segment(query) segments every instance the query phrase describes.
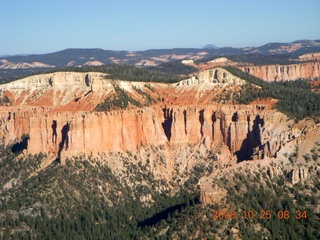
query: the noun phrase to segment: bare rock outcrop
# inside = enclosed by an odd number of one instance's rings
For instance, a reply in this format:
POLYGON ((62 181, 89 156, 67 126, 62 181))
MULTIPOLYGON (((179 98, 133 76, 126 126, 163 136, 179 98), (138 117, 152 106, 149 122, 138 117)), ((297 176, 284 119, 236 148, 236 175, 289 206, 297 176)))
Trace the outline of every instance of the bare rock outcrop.
POLYGON ((90 83, 91 83, 95 80, 103 80, 106 74, 98 73, 87 73, 65 72, 57 72, 53 73, 36 75, 24 78, 20 80, 14 81, 0 86, 0 89, 5 90, 11 89, 12 90, 28 90, 48 88, 52 87, 53 88, 58 88, 63 89, 73 87, 90 87, 90 83))
POLYGON ((283 172, 279 165, 273 164, 275 165, 272 165, 268 166, 267 171, 267 173, 270 178, 271 179, 272 179, 277 176, 281 176, 282 175, 283 177, 283 172))
POLYGON ((308 177, 309 176, 308 169, 304 167, 300 167, 298 168, 292 169, 289 174, 289 178, 290 180, 293 185, 298 183, 300 182, 304 182, 308 177))
POLYGON ((279 81, 296 80, 300 78, 303 79, 310 79, 314 80, 320 77, 320 62, 310 62, 308 63, 304 63, 285 65, 271 65, 253 66, 237 67, 241 70, 264 80, 269 81, 279 81))
POLYGON ((205 178, 201 178, 198 183, 198 189, 200 193, 200 203, 204 204, 204 205, 208 204, 221 203, 227 195, 227 190, 219 187, 213 183, 212 178, 208 178, 204 177, 205 178))
POLYGON ((241 85, 245 83, 243 80, 233 75, 227 71, 221 68, 212 68, 214 69, 205 70, 200 72, 196 75, 188 79, 178 82, 178 86, 190 85, 203 84, 229 84, 233 85, 237 84, 241 85))
POLYGON ((0 61, 0 69, 21 69, 38 68, 52 68, 56 66, 49 65, 41 62, 34 62, 30 63, 24 62, 20 62, 16 63, 8 61, 4 59, 3 59, 1 60, 0 61))
POLYGON ((320 59, 320 52, 317 52, 313 53, 307 53, 299 56, 299 59, 303 61, 319 61, 320 59))

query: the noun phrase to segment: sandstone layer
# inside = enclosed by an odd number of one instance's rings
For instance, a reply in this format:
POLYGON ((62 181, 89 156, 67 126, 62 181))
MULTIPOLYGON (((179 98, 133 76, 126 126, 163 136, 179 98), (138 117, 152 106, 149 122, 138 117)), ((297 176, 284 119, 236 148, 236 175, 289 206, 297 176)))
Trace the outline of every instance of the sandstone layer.
POLYGON ((137 150, 142 145, 160 145, 167 144, 174 146, 189 144, 204 144, 208 148, 213 146, 224 145, 239 159, 261 159, 265 157, 274 157, 284 144, 298 137, 303 131, 290 129, 285 115, 272 109, 270 103, 262 107, 255 104, 245 105, 222 104, 211 102, 214 96, 227 89, 239 89, 245 82, 222 69, 217 68, 203 71, 189 79, 173 84, 166 84, 154 83, 147 85, 145 83, 117 81, 118 86, 133 98, 143 102, 145 97, 138 92, 143 91, 155 99, 158 98, 158 102, 150 106, 142 108, 136 108, 130 107, 126 110, 117 110, 109 112, 97 112, 93 110, 96 105, 115 92, 113 81, 106 79, 107 75, 99 73, 79 73, 63 72, 34 76, 0 86, 0 92, 2 96, 8 96, 11 101, 11 106, 1 107, 0 116, 1 131, 0 135, 9 143, 19 139, 24 133, 30 136, 27 152, 34 154, 40 152, 53 153, 59 156, 63 150, 69 155, 80 154, 97 154, 112 150, 137 150))
POLYGON ((251 141, 248 145, 252 148, 260 143, 260 137, 255 137, 262 127, 260 119, 269 119, 276 122, 280 117, 272 110, 262 112, 258 111, 255 106, 248 106, 244 107, 212 105, 205 107, 164 107, 159 106, 106 113, 102 112, 46 112, 41 109, 25 111, 17 110, 1 112, 1 134, 9 142, 19 138, 24 134, 29 134, 30 138, 28 146, 28 153, 34 154, 39 152, 56 153, 63 149, 73 155, 81 153, 90 154, 96 154, 111 150, 136 150, 142 145, 162 145, 168 143, 173 146, 182 144, 198 144, 205 142, 207 146, 222 144, 226 144, 233 153, 240 150, 245 139, 249 136, 251 141))
POLYGON ((237 67, 241 70, 264 80, 269 81, 287 81, 301 79, 309 79, 314 80, 320 78, 320 62, 310 62, 308 63, 304 63, 285 65, 271 65, 253 66, 237 67))
MULTIPOLYGON (((222 104, 212 100, 226 91, 235 92, 240 91, 245 82, 220 68, 204 70, 190 78, 174 84, 131 82, 110 80, 106 74, 98 73, 79 73, 65 72, 39 75, 26 78, 0 86, 0 96, 9 98, 10 104, 0 107, 0 138, 5 140, 6 144, 19 144, 18 139, 24 136, 29 135, 27 145, 22 150, 27 154, 46 153, 54 159, 58 158, 62 161, 68 157, 79 155, 101 155, 111 152, 132 152, 142 155, 146 146, 156 149, 162 148, 165 152, 162 166, 157 167, 170 179, 176 167, 183 171, 188 170, 200 160, 190 159, 188 150, 195 148, 201 153, 216 151, 216 160, 221 168, 246 160, 275 160, 290 163, 288 155, 296 150, 296 146, 301 146, 296 154, 296 162, 301 162, 305 154, 313 149, 320 136, 320 125, 312 120, 305 120, 295 124, 283 114, 273 109, 271 103, 254 103, 247 105, 222 104), (140 109, 131 105, 125 110, 117 109, 106 112, 98 112, 94 110, 96 105, 116 94, 118 87, 128 95, 145 106, 140 109), (148 102, 149 97, 153 99, 152 103, 148 102)), ((207 180, 204 185, 200 186, 203 203, 211 203, 221 200, 225 194, 223 190, 210 187, 207 180)), ((291 169, 293 184, 308 177, 302 167, 291 169)), ((270 168, 269 176, 280 174, 277 169, 270 168)), ((160 172, 153 166, 153 173, 160 172)))
POLYGON ((1 134, 9 144, 27 133, 30 137, 27 152, 34 154, 40 152, 56 154, 58 158, 63 150, 70 155, 83 153, 88 154, 97 154, 112 150, 132 150, 137 149, 142 145, 158 145, 169 144, 173 146, 189 144, 199 144, 204 143, 207 147, 224 144, 228 146, 229 150, 243 158, 250 157, 254 147, 260 144, 259 130, 270 117, 274 120, 279 120, 279 114, 267 107, 263 112, 254 105, 241 106, 214 104, 212 100, 215 95, 227 89, 233 89, 243 85, 244 81, 220 68, 204 71, 189 79, 173 84, 151 84, 117 81, 118 86, 138 101, 143 102, 145 97, 136 90, 144 91, 152 97, 159 99, 158 103, 141 109, 131 107, 127 110, 117 110, 106 113, 92 111, 97 104, 107 97, 116 93, 113 81, 106 79, 106 74, 96 73, 72 73, 68 72, 56 73, 34 76, 0 86, 1 97, 6 96, 11 100, 11 106, 1 107, 1 134), (247 148, 251 149, 249 154, 244 154, 247 148), (247 142, 243 146, 243 141, 248 138, 247 142))

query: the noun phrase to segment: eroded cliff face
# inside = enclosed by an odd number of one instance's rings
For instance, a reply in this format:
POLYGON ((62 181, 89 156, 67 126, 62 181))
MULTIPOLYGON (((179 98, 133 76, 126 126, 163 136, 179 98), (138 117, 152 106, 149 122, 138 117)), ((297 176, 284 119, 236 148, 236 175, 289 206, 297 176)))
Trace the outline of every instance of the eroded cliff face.
POLYGON ((246 135, 249 128, 258 111, 254 105, 246 107, 212 104, 212 98, 222 90, 233 89, 244 84, 244 81, 219 68, 200 73, 197 77, 174 84, 167 84, 153 83, 147 86, 146 83, 117 81, 117 86, 127 93, 131 97, 143 103, 146 94, 159 101, 150 106, 142 108, 134 108, 130 106, 128 110, 117 110, 106 113, 93 111, 94 107, 104 99, 113 95, 116 91, 113 81, 106 79, 106 74, 96 73, 74 73, 66 72, 40 75, 30 77, 0 86, 2 96, 8 96, 12 105, 1 107, 1 134, 9 144, 27 133, 30 137, 27 152, 33 154, 41 152, 54 154, 60 158, 61 153, 71 156, 77 154, 99 154, 107 151, 128 150, 136 150, 143 145, 165 145, 176 146, 180 145, 205 143, 207 149, 212 145, 226 144, 232 152, 239 150, 242 139, 246 135), (231 117, 237 112, 247 115, 240 119, 245 123, 240 123, 231 117), (237 129, 245 125, 246 129, 237 129))
POLYGON ((259 106, 255 104, 247 105, 218 104, 212 102, 213 97, 221 91, 228 89, 235 91, 245 82, 222 69, 218 68, 204 71, 193 77, 175 84, 152 84, 148 86, 144 83, 118 82, 120 88, 141 102, 142 98, 135 89, 145 91, 155 98, 159 97, 160 101, 148 107, 112 111, 107 113, 91 111, 94 107, 106 97, 112 95, 115 91, 112 81, 105 79, 106 75, 99 73, 57 73, 34 76, 1 86, 2 95, 10 96, 13 106, 1 107, 0 116, 1 131, 0 136, 5 138, 7 144, 19 138, 24 134, 29 134, 30 137, 27 152, 33 154, 41 152, 54 154, 59 158, 61 154, 70 156, 78 154, 98 154, 109 151, 128 151, 138 150, 140 146, 153 145, 162 145, 177 146, 191 144, 203 145, 208 149, 221 145, 226 145, 230 152, 239 161, 247 159, 261 159, 275 156, 283 144, 303 133, 289 129, 286 116, 272 109, 270 105, 259 106))
POLYGON ((44 112, 37 110, 24 112, 18 111, 2 112, 1 121, 1 135, 5 137, 8 143, 27 133, 30 137, 27 152, 33 154, 41 152, 54 154, 59 158, 62 151, 66 155, 71 156, 79 154, 97 154, 109 151, 137 151, 141 146, 150 145, 164 145, 177 146, 191 144, 203 144, 208 149, 220 145, 226 145, 231 153, 235 154, 239 160, 250 159, 255 155, 261 157, 275 155, 283 141, 289 141, 293 136, 297 137, 298 133, 294 135, 287 134, 283 136, 287 131, 286 117, 282 114, 270 109, 261 111, 254 105, 242 106, 210 105, 212 106, 184 107, 171 106, 173 107, 158 106, 141 109, 133 109, 125 111, 114 111, 109 113, 99 112, 44 112), (277 132, 271 129, 277 127, 277 132), (259 151, 255 152, 257 147, 259 151))
POLYGON ((264 80, 269 81, 279 81, 296 80, 300 78, 303 79, 310 79, 312 80, 320 78, 320 62, 311 62, 307 63, 303 63, 286 65, 269 65, 255 66, 237 67, 243 71, 253 75, 264 80))
MULTIPOLYGON (((53 160, 57 158, 62 161, 69 157, 80 155, 105 155, 111 152, 126 152, 140 155, 142 160, 150 157, 150 171, 156 176, 172 180, 174 175, 179 176, 191 170, 200 161, 206 162, 210 153, 214 152, 214 157, 210 161, 216 161, 218 168, 230 167, 245 160, 275 160, 289 162, 287 155, 295 151, 296 145, 301 146, 296 159, 302 159, 304 154, 312 149, 315 142, 320 139, 320 125, 310 120, 295 124, 283 114, 273 109, 271 103, 254 103, 247 105, 220 104, 212 100, 224 91, 239 92, 244 82, 221 68, 204 71, 189 79, 174 84, 146 83, 117 81, 118 86, 131 97, 143 103, 145 96, 141 91, 158 100, 151 105, 140 108, 130 106, 125 110, 114 110, 107 112, 97 112, 93 110, 97 104, 114 94, 116 90, 113 82, 100 73, 58 73, 31 77, 0 86, 2 96, 9 96, 12 105, 0 107, 0 138, 4 138, 6 144, 13 144, 25 134, 29 135, 27 147, 23 151, 27 154, 47 153, 53 160)), ((224 189, 211 188, 207 180, 204 186, 199 186, 203 203, 211 203, 221 200, 225 194, 224 189)), ((113 171, 121 173, 123 168, 116 158, 109 158, 113 171)), ((297 183, 301 170, 292 170, 292 182, 297 183)), ((269 174, 273 176, 282 171, 269 167, 269 174)), ((305 173, 302 178, 306 178, 305 173)))

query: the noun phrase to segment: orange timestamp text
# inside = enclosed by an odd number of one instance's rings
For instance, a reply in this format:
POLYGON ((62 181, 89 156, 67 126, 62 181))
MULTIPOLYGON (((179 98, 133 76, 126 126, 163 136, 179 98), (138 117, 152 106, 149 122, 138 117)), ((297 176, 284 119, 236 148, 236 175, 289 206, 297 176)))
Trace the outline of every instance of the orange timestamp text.
POLYGON ((303 219, 307 219, 307 211, 305 210, 296 210, 295 212, 291 212, 288 210, 279 210, 275 212, 273 212, 270 210, 261 210, 260 212, 256 212, 252 210, 244 211, 240 211, 236 212, 235 210, 213 210, 213 214, 212 218, 216 220, 231 219, 240 219, 240 218, 252 220, 252 219, 256 218, 264 220, 269 220, 273 218, 277 218, 281 220, 287 220, 291 218, 294 218, 298 220, 303 219))

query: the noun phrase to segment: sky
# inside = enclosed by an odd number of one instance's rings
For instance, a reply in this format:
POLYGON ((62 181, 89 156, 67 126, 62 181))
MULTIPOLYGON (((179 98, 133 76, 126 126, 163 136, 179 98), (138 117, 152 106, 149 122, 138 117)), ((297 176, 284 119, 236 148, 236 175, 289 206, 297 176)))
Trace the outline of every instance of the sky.
POLYGON ((320 0, 126 0, 0 0, 0 55, 33 54, 49 53, 69 48, 101 48, 107 50, 124 50, 135 51, 151 49, 172 48, 200 48, 208 44, 213 44, 219 47, 243 47, 260 46, 270 42, 291 42, 296 40, 305 39, 315 40, 320 38, 320 0))

